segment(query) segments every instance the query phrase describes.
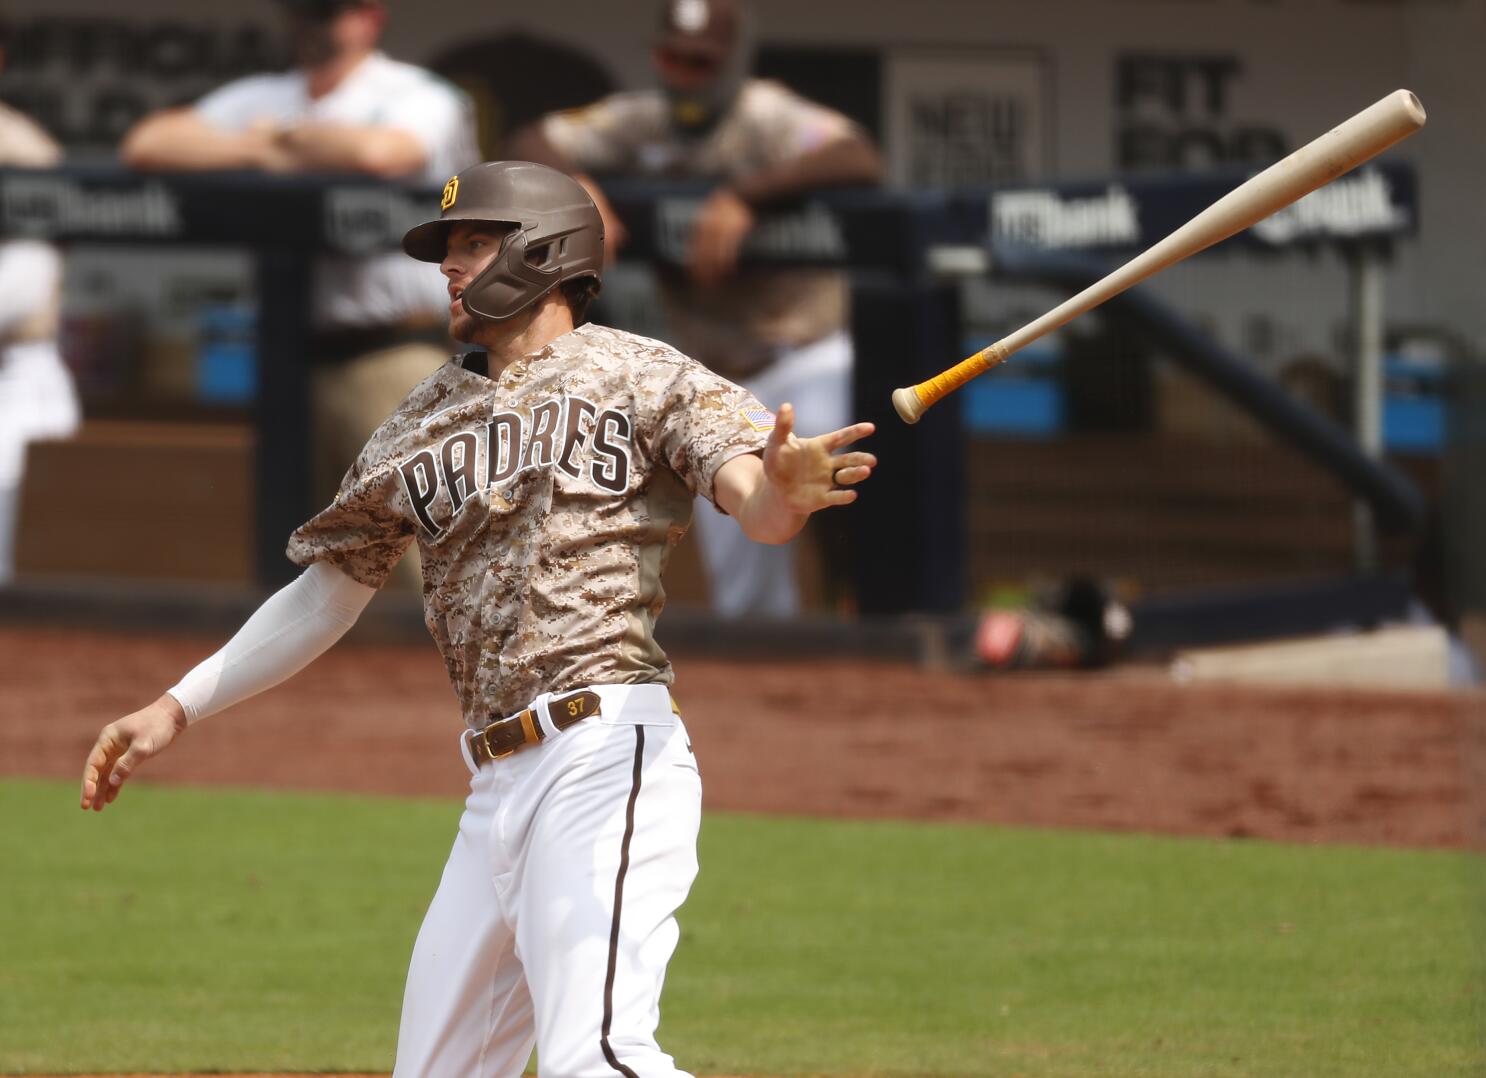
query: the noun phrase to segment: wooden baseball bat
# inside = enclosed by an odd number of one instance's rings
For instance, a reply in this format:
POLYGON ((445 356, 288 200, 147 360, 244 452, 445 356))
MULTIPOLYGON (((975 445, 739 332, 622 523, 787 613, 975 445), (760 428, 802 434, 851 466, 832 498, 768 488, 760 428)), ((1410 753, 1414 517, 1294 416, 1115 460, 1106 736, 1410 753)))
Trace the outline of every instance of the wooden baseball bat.
POLYGON ((1169 235, 1083 291, 1037 319, 930 380, 893 392, 894 407, 905 423, 916 423, 925 410, 970 380, 1000 364, 1018 350, 1159 271, 1237 233, 1363 163, 1422 127, 1427 117, 1416 95, 1401 88, 1246 181, 1169 235))

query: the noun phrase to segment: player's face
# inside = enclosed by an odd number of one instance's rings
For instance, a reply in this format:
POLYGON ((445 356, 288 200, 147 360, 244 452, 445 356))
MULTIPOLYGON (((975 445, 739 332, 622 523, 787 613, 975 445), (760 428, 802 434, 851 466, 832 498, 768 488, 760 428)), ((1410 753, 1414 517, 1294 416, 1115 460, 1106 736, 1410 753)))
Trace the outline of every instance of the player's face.
POLYGON ((380 2, 351 5, 324 13, 314 12, 290 11, 287 16, 287 35, 296 65, 302 68, 312 68, 346 56, 367 52, 376 47, 387 14, 380 2))
POLYGON ((689 49, 671 45, 659 45, 654 50, 653 57, 657 72, 665 85, 678 92, 695 92, 707 89, 718 79, 722 68, 722 57, 714 52, 704 49, 689 49))
POLYGON ((508 229, 481 222, 457 222, 450 228, 445 258, 440 269, 447 278, 450 301, 450 333, 457 340, 473 343, 481 322, 466 311, 461 301, 464 289, 485 269, 498 254, 508 229))

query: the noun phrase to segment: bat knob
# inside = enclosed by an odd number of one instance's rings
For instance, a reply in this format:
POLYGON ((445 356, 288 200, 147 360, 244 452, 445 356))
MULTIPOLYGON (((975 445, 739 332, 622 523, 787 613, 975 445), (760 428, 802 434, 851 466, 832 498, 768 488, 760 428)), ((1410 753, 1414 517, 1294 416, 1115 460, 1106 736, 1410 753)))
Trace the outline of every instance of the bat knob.
POLYGON ((892 400, 895 409, 904 422, 911 425, 916 424, 923 413, 925 406, 913 388, 905 387, 893 391, 892 400))

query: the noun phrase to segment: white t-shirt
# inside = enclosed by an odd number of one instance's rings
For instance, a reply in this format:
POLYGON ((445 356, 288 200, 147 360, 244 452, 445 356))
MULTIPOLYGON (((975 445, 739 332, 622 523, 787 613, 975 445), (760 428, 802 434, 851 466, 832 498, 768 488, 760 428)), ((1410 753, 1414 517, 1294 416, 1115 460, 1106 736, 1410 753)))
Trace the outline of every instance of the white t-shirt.
MULTIPOLYGON (((353 69, 333 91, 315 100, 309 97, 305 75, 299 71, 248 76, 229 83, 205 95, 194 108, 209 123, 224 130, 240 131, 261 123, 285 125, 309 121, 398 128, 414 136, 426 152, 424 168, 405 178, 437 185, 480 160, 472 104, 460 90, 424 69, 374 52, 353 69)), ((442 316, 448 307, 446 284, 436 266, 418 262, 398 252, 368 257, 325 257, 317 265, 314 308, 318 328, 357 328, 388 323, 423 314, 442 316)))

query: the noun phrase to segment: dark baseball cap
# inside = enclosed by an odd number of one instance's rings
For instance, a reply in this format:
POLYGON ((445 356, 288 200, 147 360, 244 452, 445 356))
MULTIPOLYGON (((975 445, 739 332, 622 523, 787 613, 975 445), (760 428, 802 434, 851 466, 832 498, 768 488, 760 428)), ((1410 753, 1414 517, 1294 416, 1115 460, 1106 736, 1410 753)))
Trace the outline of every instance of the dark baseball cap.
POLYGON ((315 20, 328 20, 343 11, 358 8, 376 6, 385 6, 385 0, 276 0, 279 6, 296 15, 315 20))
POLYGON ((739 39, 741 16, 739 0, 664 0, 661 11, 658 46, 681 54, 706 55, 721 59, 732 53, 739 39))

